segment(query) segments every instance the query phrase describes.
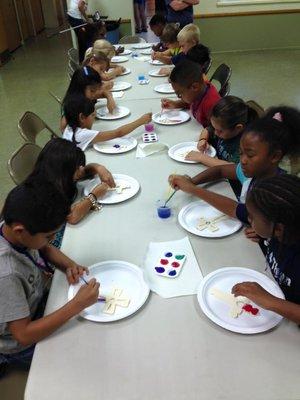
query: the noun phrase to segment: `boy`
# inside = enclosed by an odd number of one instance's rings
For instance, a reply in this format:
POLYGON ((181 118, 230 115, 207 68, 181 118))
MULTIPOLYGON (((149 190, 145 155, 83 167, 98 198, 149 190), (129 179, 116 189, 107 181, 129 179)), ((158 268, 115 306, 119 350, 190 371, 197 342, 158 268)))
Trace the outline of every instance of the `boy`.
POLYGON ((203 80, 203 74, 201 69, 198 64, 188 60, 184 60, 173 69, 170 76, 170 81, 176 94, 181 99, 179 100, 162 99, 162 108, 167 109, 186 108, 188 104, 194 117, 204 128, 208 126, 210 122, 210 118, 211 110, 221 97, 214 86, 209 82, 203 80))
POLYGON ((25 367, 29 367, 34 352, 34 344, 48 336, 70 319, 79 313, 85 308, 95 303, 99 294, 99 284, 93 279, 86 285, 82 286, 75 297, 61 308, 42 318, 44 305, 47 293, 47 282, 53 273, 53 264, 64 272, 69 283, 76 283, 84 272, 88 272, 87 268, 78 265, 49 243, 56 232, 65 221, 70 211, 70 205, 62 193, 57 190, 51 183, 35 179, 23 183, 12 190, 6 199, 2 213, 4 221, 0 225, 0 374, 5 372, 7 365, 17 365, 25 367))
POLYGON ((207 73, 209 69, 211 62, 210 56, 210 52, 209 48, 202 44, 197 44, 188 50, 186 54, 186 59, 194 62, 200 65, 201 69, 202 69, 203 73, 207 73))
MULTIPOLYGON (((166 20, 164 15, 160 14, 156 14, 150 19, 149 24, 150 28, 155 35, 160 39, 162 35, 164 27, 166 26, 166 20)), ((155 51, 164 51, 167 49, 161 41, 160 42, 151 48, 155 51)))

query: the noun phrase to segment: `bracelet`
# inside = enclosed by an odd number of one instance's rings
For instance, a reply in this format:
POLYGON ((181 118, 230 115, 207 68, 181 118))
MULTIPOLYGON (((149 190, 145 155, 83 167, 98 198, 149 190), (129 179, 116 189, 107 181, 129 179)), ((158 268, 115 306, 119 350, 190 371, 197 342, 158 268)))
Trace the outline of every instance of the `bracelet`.
POLYGON ((89 200, 90 201, 92 206, 91 209, 91 210, 96 211, 100 211, 102 209, 102 205, 97 202, 97 198, 93 193, 89 193, 85 198, 89 200))

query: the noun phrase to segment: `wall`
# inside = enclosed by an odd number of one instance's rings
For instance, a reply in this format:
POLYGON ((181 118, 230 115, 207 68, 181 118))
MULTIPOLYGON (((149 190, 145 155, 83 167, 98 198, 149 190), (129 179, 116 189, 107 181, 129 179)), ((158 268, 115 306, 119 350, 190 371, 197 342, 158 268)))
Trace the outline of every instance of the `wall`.
POLYGON ((0 54, 4 52, 8 49, 8 45, 7 41, 6 32, 4 27, 3 18, 0 10, 0 54))
POLYGON ((61 1, 53 0, 42 0, 41 2, 42 6, 45 23, 45 28, 56 28, 60 25, 61 21, 59 21, 59 15, 61 11, 62 6, 61 1))

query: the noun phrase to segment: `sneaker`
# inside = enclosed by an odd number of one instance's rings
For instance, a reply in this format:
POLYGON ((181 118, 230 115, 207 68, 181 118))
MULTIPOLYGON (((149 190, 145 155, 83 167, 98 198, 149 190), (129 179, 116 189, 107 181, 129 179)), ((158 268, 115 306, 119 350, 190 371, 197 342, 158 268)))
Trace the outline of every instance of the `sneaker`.
POLYGON ((138 34, 142 32, 142 30, 138 28, 136 28, 135 30, 135 34, 136 33, 138 34))
POLYGON ((142 28, 141 32, 142 31, 143 32, 147 32, 147 28, 142 28))

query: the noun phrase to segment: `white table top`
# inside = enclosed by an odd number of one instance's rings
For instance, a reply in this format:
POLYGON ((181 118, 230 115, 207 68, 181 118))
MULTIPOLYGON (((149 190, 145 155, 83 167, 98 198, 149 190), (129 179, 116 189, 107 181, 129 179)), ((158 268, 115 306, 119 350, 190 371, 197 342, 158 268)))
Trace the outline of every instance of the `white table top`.
MULTIPOLYGON (((235 400, 297 400, 300 392, 299 328, 294 324, 284 320, 275 330, 263 334, 250 336, 231 333, 214 324, 201 312, 195 295, 164 299, 152 293, 144 307, 136 314, 122 321, 104 324, 94 323, 75 317, 55 333, 37 345, 28 380, 25 396, 25 400, 99 400, 206 400, 210 399, 235 400)), ((242 231, 223 239, 205 239, 189 234, 180 227, 175 216, 163 221, 156 216, 155 201, 167 190, 167 177, 171 172, 194 174, 203 168, 198 165, 177 163, 164 153, 156 154, 140 160, 135 157, 135 150, 115 156, 101 154, 91 149, 86 152, 88 162, 98 162, 104 164, 114 173, 123 173, 134 177, 141 183, 141 189, 137 196, 127 202, 104 207, 101 213, 92 213, 76 226, 67 226, 65 233, 62 250, 78 262, 87 265, 110 259, 121 259, 141 266, 149 241, 164 241, 182 238, 188 234, 203 275, 223 266, 242 266, 264 271, 265 262, 257 245, 247 240, 242 231)), ((185 141, 195 140, 199 133, 199 125, 192 119, 187 123, 177 126, 155 126, 161 141, 171 145, 185 141)), ((107 126, 114 127, 133 119, 152 108, 154 112, 159 110, 159 98, 150 98, 142 100, 124 99, 120 102, 131 109, 131 116, 115 122, 99 121, 95 125, 100 129, 107 126)), ((64 304, 67 300, 68 285, 63 275, 56 271, 48 301, 46 312, 51 312, 64 304)), ((171 203, 176 216, 181 207, 194 199, 183 193, 177 193, 171 203)), ((211 186, 211 190, 227 195, 234 196, 227 182, 223 181, 211 186)), ((144 131, 140 127, 132 134, 138 139, 144 131)))

